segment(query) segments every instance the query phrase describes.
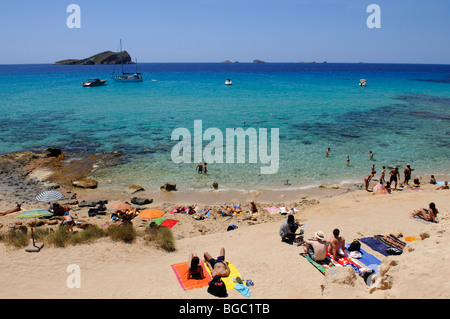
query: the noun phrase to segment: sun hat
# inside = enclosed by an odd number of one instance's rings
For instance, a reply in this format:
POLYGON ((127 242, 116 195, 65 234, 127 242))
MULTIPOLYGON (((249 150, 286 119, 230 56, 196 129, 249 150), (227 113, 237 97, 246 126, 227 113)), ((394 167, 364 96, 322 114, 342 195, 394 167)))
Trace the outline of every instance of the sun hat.
POLYGON ((325 237, 322 231, 318 231, 316 232, 315 233, 315 237, 321 240, 325 239, 325 237))

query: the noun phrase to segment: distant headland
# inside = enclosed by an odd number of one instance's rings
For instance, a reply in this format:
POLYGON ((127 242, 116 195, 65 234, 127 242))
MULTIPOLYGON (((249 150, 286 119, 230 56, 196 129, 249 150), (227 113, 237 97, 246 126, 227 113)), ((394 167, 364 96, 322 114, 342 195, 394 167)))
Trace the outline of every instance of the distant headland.
POLYGON ((54 65, 85 65, 108 64, 133 64, 130 56, 126 51, 118 52, 106 51, 95 55, 88 58, 78 60, 76 59, 68 59, 55 62, 54 61, 54 65))

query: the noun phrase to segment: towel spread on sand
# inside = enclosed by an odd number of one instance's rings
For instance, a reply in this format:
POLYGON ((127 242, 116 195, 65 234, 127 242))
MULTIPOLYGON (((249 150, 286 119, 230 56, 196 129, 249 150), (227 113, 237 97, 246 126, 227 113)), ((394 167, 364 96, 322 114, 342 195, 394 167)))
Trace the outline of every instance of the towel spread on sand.
POLYGON ((321 262, 317 262, 312 259, 307 253, 300 253, 300 255, 310 262, 312 265, 324 275, 325 275, 326 271, 334 266, 333 262, 331 260, 327 259, 321 262))
POLYGON ((171 219, 167 219, 163 221, 160 225, 162 227, 166 227, 171 228, 179 221, 177 220, 171 219))
POLYGON ((208 286, 209 281, 212 279, 210 275, 207 270, 207 268, 202 261, 200 261, 203 269, 203 273, 205 274, 205 278, 201 279, 187 279, 188 271, 188 262, 186 262, 175 264, 171 266, 174 272, 179 283, 183 290, 188 290, 208 286))
MULTIPOLYGON (((232 262, 226 261, 230 270, 230 273, 227 277, 223 277, 221 278, 224 283, 225 283, 227 290, 234 289, 234 288, 236 284, 232 279, 237 277, 241 277, 241 275, 240 273, 232 262)), ((212 277, 209 267, 205 267, 210 277, 212 277)))
POLYGON ((389 247, 392 247, 400 250, 403 251, 403 250, 406 245, 406 243, 401 241, 401 240, 396 237, 392 235, 376 235, 373 237, 379 240, 383 243, 389 247))
POLYGON ((158 218, 156 218, 151 220, 151 222, 153 222, 158 225, 160 225, 168 218, 162 217, 158 218))
MULTIPOLYGON (((417 216, 412 217, 412 215, 410 218, 416 221, 417 221, 427 224, 435 224, 431 221, 428 221, 424 219, 423 218, 422 216, 419 215, 417 216)), ((436 218, 435 218, 437 222, 438 220, 437 216, 436 218)))
POLYGON ((271 214, 278 214, 280 211, 280 209, 275 206, 271 206, 273 207, 264 207, 264 209, 268 211, 271 214))
POLYGON ((370 247, 371 249, 380 253, 385 256, 389 256, 390 255, 386 252, 389 247, 377 239, 373 237, 367 237, 363 238, 359 238, 358 240, 363 243, 370 247))
MULTIPOLYGON (((359 252, 361 253, 361 258, 358 258, 358 262, 364 265, 375 272, 378 273, 378 267, 382 261, 377 258, 371 254, 364 250, 360 248, 359 252)), ((347 242, 346 246, 347 248, 351 245, 347 242)))

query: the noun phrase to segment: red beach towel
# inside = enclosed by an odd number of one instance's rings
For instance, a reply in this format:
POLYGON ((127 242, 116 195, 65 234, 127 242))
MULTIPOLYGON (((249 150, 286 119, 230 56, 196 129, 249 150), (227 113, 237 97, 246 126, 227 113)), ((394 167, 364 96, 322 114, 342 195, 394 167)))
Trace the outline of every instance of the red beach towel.
POLYGON ((171 228, 179 221, 177 220, 171 219, 167 219, 163 221, 160 226, 162 227, 166 227, 171 228))

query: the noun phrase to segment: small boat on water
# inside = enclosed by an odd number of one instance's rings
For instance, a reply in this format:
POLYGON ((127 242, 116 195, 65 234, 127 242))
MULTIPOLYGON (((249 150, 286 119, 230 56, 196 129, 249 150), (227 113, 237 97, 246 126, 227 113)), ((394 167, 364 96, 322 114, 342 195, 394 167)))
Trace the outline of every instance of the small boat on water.
MULTIPOLYGON (((143 81, 143 77, 142 73, 137 72, 137 59, 136 61, 136 72, 132 73, 128 72, 124 72, 124 67, 123 60, 121 64, 122 66, 122 70, 121 74, 115 74, 115 63, 113 72, 112 77, 116 82, 139 82, 143 81)), ((122 42, 120 39, 120 52, 122 52, 122 42)))
POLYGON ((108 80, 92 79, 88 79, 88 81, 87 82, 83 82, 83 87, 92 87, 103 86, 107 81, 108 80))
POLYGON ((226 85, 232 85, 232 83, 231 79, 226 79, 225 84, 226 85))
POLYGON ((360 81, 359 85, 365 87, 367 83, 367 80, 365 79, 360 79, 360 81))

